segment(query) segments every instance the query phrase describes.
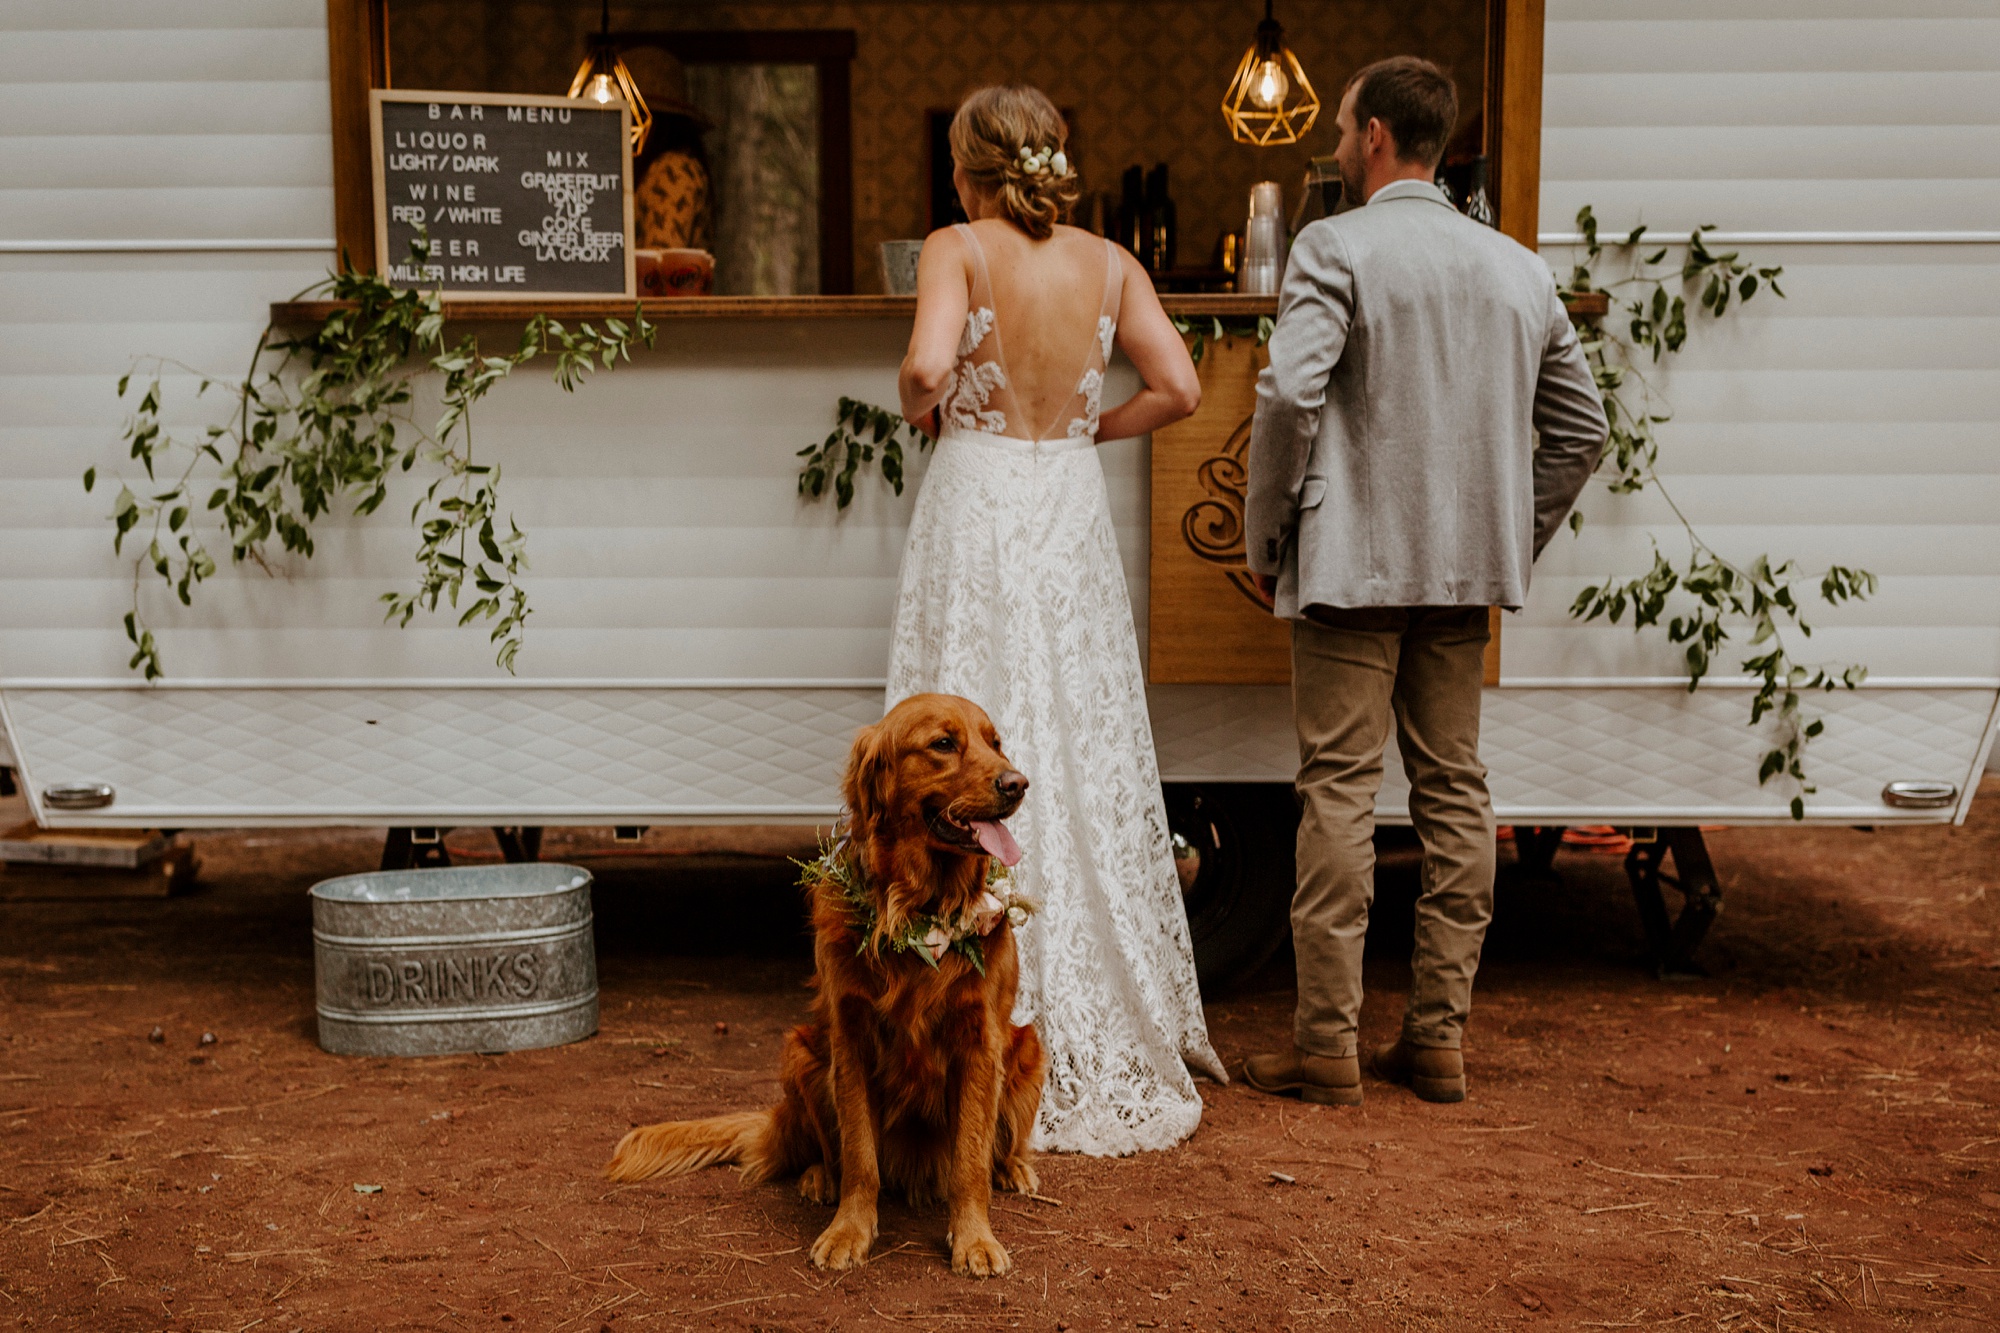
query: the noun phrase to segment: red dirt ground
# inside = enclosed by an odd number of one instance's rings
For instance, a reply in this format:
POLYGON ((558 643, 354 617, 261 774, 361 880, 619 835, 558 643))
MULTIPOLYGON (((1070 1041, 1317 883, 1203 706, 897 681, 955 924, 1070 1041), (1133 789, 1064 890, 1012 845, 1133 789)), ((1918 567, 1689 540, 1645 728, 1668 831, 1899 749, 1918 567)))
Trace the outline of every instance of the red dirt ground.
MULTIPOLYGON (((875 1258, 839 1279, 814 1274, 801 1253, 828 1215, 783 1186, 744 1188, 728 1170, 613 1189, 597 1173, 629 1124, 759 1105, 772 1099, 779 1034, 802 1013, 809 956, 787 867, 773 858, 693 852, 688 834, 621 849, 591 833, 552 838, 547 853, 596 870, 604 1022, 597 1038, 566 1048, 501 1056, 393 1061, 331 1057, 314 1045, 308 884, 375 863, 380 833, 204 835, 201 889, 160 902, 0 904, 0 1327, 88 1330, 637 1329, 1490 1329, 1494 1328, 1991 1329, 2000 1325, 2000 1082, 1988 1050, 2000 988, 2000 783, 1991 782, 1967 829, 1731 831, 1710 836, 1729 905, 1702 952, 1713 979, 1664 985, 1639 968, 1639 927, 1616 859, 1565 852, 1560 885, 1504 878, 1468 1048, 1472 1100, 1441 1108, 1372 1082, 1362 1109, 1315 1108, 1208 1085, 1204 1126, 1180 1149, 1121 1160, 1043 1158, 1045 1204, 1001 1197, 995 1226, 1019 1265, 1010 1278, 976 1283, 949 1274, 940 1217, 887 1205, 875 1258)), ((1413 863, 1401 850, 1384 858, 1365 1037, 1391 1033, 1405 980, 1413 863)), ((1208 1009, 1216 1044, 1230 1062, 1289 1040, 1288 958, 1208 1009)), ((485 834, 468 830, 453 845, 490 856, 485 834)))

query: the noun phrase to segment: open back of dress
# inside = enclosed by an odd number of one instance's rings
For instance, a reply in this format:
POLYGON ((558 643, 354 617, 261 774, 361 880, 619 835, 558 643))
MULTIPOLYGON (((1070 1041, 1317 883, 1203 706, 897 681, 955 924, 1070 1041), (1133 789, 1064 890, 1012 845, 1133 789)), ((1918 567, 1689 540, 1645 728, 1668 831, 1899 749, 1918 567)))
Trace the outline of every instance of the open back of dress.
POLYGON ((1116 245, 1106 238, 1104 286, 1093 334, 1076 350, 1072 363, 1078 367, 1074 391, 1041 421, 1032 421, 1019 400, 1005 358, 991 276, 983 246, 971 225, 954 225, 973 258, 973 278, 966 326, 961 336, 957 361, 942 411, 945 426, 1035 442, 1056 438, 1094 440, 1097 432, 1103 382, 1116 333, 1121 284, 1116 245))

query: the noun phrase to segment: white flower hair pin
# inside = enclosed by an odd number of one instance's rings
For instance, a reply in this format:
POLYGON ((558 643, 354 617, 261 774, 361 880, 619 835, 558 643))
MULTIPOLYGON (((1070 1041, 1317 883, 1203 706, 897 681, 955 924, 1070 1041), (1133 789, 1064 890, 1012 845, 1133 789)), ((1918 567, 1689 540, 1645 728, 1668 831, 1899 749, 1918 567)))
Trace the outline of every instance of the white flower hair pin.
POLYGON ((1038 176, 1051 172, 1058 176, 1067 175, 1069 168, 1068 159, 1062 151, 1045 147, 1036 149, 1024 144, 1019 150, 1020 170, 1025 174, 1038 176))

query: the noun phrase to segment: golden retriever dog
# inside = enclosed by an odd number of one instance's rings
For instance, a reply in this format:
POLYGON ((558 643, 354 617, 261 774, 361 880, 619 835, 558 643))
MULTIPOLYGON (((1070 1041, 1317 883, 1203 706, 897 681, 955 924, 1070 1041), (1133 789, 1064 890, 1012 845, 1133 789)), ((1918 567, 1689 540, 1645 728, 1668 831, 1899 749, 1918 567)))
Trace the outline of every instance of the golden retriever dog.
POLYGON ((848 1269, 863 1263, 877 1235, 877 1196, 885 1184, 917 1204, 945 1200, 953 1270, 967 1276, 1005 1275, 1013 1262, 990 1228, 991 1187, 1034 1193, 1038 1184, 1028 1149, 1045 1078, 1045 1056, 1035 1029, 1010 1023, 1019 978, 1013 927, 1025 909, 1002 877, 989 884, 990 859, 1012 866, 1021 852, 1002 822, 1016 811, 1030 782, 1006 760, 995 728, 981 707, 956 696, 929 694, 907 698, 855 740, 844 781, 845 836, 807 871, 817 970, 811 1020, 788 1034, 781 1062, 782 1100, 769 1110, 638 1127, 620 1141, 605 1174, 618 1182, 682 1173, 719 1163, 740 1163, 748 1183, 797 1174, 805 1198, 839 1208, 809 1252, 818 1269, 848 1269))

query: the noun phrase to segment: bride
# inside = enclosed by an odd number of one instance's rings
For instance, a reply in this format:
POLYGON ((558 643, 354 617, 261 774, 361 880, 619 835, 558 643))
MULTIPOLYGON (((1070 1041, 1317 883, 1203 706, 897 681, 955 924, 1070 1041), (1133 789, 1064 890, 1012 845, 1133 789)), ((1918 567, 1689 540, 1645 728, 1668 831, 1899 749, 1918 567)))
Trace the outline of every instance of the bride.
POLYGON ((1207 1036, 1166 820, 1125 578, 1095 445, 1099 437, 1131 438, 1191 414, 1200 398, 1191 358, 1137 261, 1114 243, 1056 221, 1078 195, 1061 114, 1037 89, 988 87, 966 98, 949 129, 956 190, 971 222, 933 233, 921 252, 915 328, 899 381, 904 417, 940 438, 913 513, 894 623, 887 702, 928 690, 963 695, 993 716, 1010 757, 1034 783, 1013 827, 1023 853, 1016 881, 1041 907, 1022 930, 1018 1022, 1035 1022, 1050 1059, 1035 1146, 1108 1156, 1171 1146, 1196 1129, 1202 1106, 1188 1069, 1227 1081, 1207 1036), (1123 350, 1145 383, 1131 399, 1099 413, 1104 374, 1114 345, 1123 350))

